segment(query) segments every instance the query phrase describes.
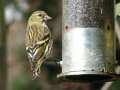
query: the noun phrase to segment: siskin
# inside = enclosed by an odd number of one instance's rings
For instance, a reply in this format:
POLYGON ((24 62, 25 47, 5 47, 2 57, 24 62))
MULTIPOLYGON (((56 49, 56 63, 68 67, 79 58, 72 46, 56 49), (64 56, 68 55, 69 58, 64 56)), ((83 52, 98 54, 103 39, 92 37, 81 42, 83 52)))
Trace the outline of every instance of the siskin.
POLYGON ((27 26, 26 35, 25 44, 26 42, 26 49, 30 64, 31 64, 31 69, 33 73, 33 79, 38 78, 36 77, 40 76, 41 70, 41 66, 43 63, 49 56, 51 52, 53 40, 52 41, 51 33, 46 23, 46 21, 51 19, 51 17, 47 15, 47 13, 43 11, 35 11, 35 13, 34 11, 30 17, 29 17, 27 26))

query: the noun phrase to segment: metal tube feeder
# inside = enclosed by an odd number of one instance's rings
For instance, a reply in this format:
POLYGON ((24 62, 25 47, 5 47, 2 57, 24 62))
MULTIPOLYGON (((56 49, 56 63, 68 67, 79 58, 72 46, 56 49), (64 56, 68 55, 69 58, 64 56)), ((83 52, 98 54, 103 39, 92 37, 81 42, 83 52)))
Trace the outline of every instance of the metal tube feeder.
POLYGON ((63 15, 62 19, 63 21, 62 40, 62 72, 58 77, 59 79, 67 81, 98 81, 96 80, 103 81, 115 79, 116 75, 115 70, 116 63, 115 56, 115 40, 114 21, 114 0, 63 0, 63 15))

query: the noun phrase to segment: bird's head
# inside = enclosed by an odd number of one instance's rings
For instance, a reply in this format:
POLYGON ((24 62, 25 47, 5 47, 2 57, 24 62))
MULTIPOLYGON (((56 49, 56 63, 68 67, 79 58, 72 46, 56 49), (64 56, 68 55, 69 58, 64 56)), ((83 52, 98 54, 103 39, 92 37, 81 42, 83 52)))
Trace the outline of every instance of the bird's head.
POLYGON ((42 21, 46 21, 52 19, 50 16, 49 17, 45 11, 36 11, 34 12, 33 12, 31 16, 33 18, 31 19, 42 21))

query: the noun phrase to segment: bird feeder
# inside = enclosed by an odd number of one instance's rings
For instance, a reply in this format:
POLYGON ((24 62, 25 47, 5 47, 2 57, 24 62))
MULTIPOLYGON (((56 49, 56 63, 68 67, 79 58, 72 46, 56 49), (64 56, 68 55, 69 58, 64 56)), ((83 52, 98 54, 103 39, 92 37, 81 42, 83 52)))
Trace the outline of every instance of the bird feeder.
POLYGON ((70 81, 92 81, 101 80, 103 81, 115 79, 117 75, 116 76, 115 69, 116 65, 115 54, 115 40, 114 21, 114 0, 63 0, 63 12, 62 19, 63 23, 62 38, 62 73, 58 75, 58 78, 63 80, 70 81))

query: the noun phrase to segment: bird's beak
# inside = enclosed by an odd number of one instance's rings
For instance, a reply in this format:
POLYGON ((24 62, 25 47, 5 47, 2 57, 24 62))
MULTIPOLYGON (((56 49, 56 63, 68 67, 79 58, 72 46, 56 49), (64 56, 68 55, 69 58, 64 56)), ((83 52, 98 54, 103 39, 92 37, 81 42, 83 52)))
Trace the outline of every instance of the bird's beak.
POLYGON ((51 17, 47 15, 47 16, 44 17, 45 22, 47 20, 51 20, 53 18, 51 17))

